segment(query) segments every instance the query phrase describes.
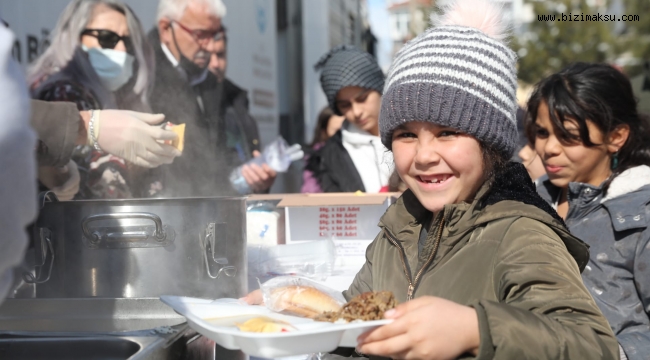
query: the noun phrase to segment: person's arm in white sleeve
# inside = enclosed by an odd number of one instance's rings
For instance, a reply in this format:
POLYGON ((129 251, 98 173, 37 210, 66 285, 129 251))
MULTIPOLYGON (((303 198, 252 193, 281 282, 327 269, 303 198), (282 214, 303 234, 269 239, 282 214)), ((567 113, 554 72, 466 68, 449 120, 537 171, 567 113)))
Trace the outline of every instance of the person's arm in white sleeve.
POLYGON ((25 228, 35 217, 37 213, 36 164, 34 151, 36 144, 36 136, 29 123, 29 98, 26 84, 21 67, 12 59, 12 49, 14 42, 14 35, 9 30, 0 24, 0 98, 2 102, 0 109, 0 168, 2 172, 0 179, 0 249, 0 302, 4 299, 13 283, 12 269, 22 261, 27 243, 27 236, 25 228))

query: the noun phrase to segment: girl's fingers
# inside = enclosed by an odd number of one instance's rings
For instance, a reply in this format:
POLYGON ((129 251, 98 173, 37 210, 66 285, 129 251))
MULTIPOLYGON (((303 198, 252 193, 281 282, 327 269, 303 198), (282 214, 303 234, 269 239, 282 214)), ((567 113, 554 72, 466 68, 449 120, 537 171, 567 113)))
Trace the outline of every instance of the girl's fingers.
POLYGON ((389 324, 380 327, 365 333, 359 336, 357 340, 360 345, 366 343, 381 341, 397 336, 407 333, 409 326, 408 327, 409 322, 408 319, 400 318, 389 324))
POLYGON ((424 306, 430 305, 432 303, 436 301, 436 298, 428 296, 425 296, 400 304, 396 307, 394 309, 390 310, 385 313, 385 318, 389 319, 393 319, 398 318, 406 314, 416 310, 424 306))
POLYGON ((244 301, 250 305, 259 305, 263 304, 263 298, 261 290, 258 289, 239 299, 244 301))
POLYGON ((384 340, 379 341, 367 342, 363 344, 359 344, 357 347, 357 352, 363 354, 387 356, 393 358, 403 359, 410 350, 412 346, 410 337, 405 333, 400 335, 391 337, 384 340))

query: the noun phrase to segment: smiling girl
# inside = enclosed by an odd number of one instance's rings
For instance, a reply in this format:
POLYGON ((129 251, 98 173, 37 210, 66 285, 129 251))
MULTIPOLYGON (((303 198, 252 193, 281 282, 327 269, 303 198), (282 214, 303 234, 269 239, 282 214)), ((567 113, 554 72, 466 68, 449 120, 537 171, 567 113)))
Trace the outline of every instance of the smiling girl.
MULTIPOLYGON (((348 300, 366 291, 390 290, 401 304, 384 316, 395 321, 359 336, 356 352, 375 357, 386 357, 401 359, 618 359, 618 345, 610 327, 582 282, 580 272, 588 263, 589 251, 585 244, 570 234, 560 217, 538 194, 523 165, 508 162, 518 143, 515 118, 516 104, 516 54, 501 41, 505 36, 500 23, 500 14, 487 2, 463 0, 452 5, 440 26, 428 30, 404 46, 396 56, 387 76, 379 118, 382 143, 393 153, 396 170, 409 189, 387 210, 380 220, 380 233, 366 250, 366 262, 344 295, 348 300)), ((258 292, 245 297, 249 303, 260 303, 258 292)))
POLYGON ((580 274, 590 256, 586 245, 569 233, 561 218, 537 193, 524 167, 508 161, 518 143, 515 120, 516 102, 516 55, 501 41, 505 36, 499 21, 500 15, 488 2, 458 1, 448 11, 441 25, 430 29, 405 45, 396 56, 387 76, 379 119, 382 142, 393 153, 396 170, 409 189, 380 219, 381 232, 367 250, 365 264, 344 296, 348 299, 367 291, 390 290, 402 304, 385 315, 394 322, 360 336, 357 353, 403 359, 450 359, 472 357, 485 359, 618 359, 618 346, 610 328, 582 281, 580 274))
POLYGON ((650 126, 637 112, 636 103, 629 80, 617 70, 608 65, 577 63, 545 79, 537 86, 528 104, 529 120, 527 132, 546 169, 547 175, 541 178, 538 187, 539 194, 556 208, 573 234, 588 243, 591 251, 588 265, 582 275, 584 282, 609 322, 621 346, 621 357, 636 360, 647 359, 650 352, 650 215, 650 126))

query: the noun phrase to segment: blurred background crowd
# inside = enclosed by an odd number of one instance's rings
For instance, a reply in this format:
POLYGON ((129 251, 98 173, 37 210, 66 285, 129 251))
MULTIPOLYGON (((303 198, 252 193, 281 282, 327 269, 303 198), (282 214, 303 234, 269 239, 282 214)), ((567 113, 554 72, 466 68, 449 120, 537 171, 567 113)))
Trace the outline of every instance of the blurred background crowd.
MULTIPOLYGON (((287 172, 279 173, 266 165, 246 165, 238 172, 247 182, 245 193, 397 190, 401 186, 380 146, 365 155, 375 157, 380 168, 372 181, 355 176, 334 181, 356 182, 355 189, 321 184, 323 173, 331 172, 319 157, 310 159, 339 128, 345 118, 354 123, 360 117, 374 118, 365 130, 376 137, 376 108, 343 114, 327 97, 321 69, 313 67, 330 49, 346 44, 368 54, 370 62, 386 73, 392 59, 403 44, 425 30, 446 4, 446 0, 319 0, 313 1, 259 0, 240 2, 232 0, 52 1, 1 1, 0 16, 16 36, 11 55, 25 68, 32 98, 52 102, 74 102, 79 111, 116 109, 165 114, 165 123, 187 124, 186 145, 182 158, 153 170, 135 161, 127 161, 106 149, 93 149, 92 142, 76 145, 68 163, 40 167, 39 176, 43 188, 56 189, 63 198, 118 198, 234 194, 227 177, 234 169, 257 156, 262 149, 280 135, 290 144, 303 144, 307 160, 294 162, 287 172), (66 184, 66 176, 78 179, 79 186, 66 184)), ((650 17, 646 17, 650 4, 642 0, 541 1, 499 0, 506 20, 512 31, 511 45, 518 55, 519 103, 523 108, 535 82, 575 61, 607 62, 631 78, 641 113, 650 111, 650 17), (585 21, 581 22, 544 21, 542 16, 567 13, 624 15, 639 14, 626 22, 585 21)), ((521 131, 521 151, 514 157, 528 164, 534 179, 544 171, 521 131)), ((523 109, 518 114, 523 125, 523 109)))

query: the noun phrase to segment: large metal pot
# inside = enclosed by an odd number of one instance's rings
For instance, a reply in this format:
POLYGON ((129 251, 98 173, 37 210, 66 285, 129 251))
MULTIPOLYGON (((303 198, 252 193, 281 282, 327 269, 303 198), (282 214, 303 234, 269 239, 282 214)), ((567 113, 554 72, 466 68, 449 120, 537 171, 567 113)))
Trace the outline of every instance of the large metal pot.
POLYGON ((245 215, 245 198, 208 198, 142 199, 129 200, 45 201, 34 228, 36 267, 35 272, 23 274, 26 282, 35 284, 35 298, 69 298, 92 297, 131 298, 158 297, 162 295, 174 295, 212 298, 241 296, 246 292, 245 215))

